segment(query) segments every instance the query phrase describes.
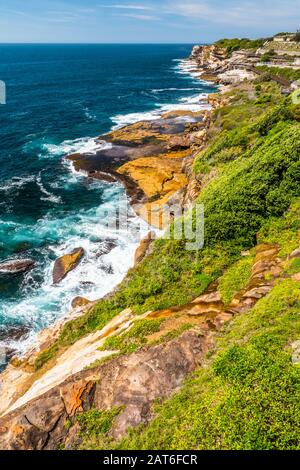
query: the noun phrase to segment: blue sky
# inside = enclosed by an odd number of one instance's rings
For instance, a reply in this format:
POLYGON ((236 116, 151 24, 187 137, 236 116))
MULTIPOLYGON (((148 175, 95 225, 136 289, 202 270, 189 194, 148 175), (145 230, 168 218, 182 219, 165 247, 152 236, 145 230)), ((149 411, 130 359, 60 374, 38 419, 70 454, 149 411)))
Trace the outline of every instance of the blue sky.
POLYGON ((222 37, 254 37, 267 36, 280 31, 292 31, 300 28, 300 0, 172 0, 60 0, 0 0, 0 42, 106 42, 110 43, 147 42, 167 42, 188 43, 209 42, 222 37))

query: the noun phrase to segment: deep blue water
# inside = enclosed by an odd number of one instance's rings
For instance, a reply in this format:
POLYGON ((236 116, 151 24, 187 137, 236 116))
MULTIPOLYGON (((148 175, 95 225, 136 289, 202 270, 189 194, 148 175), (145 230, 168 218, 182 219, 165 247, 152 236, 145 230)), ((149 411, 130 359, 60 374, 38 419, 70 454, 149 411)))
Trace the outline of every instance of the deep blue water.
POLYGON ((125 198, 124 191, 119 185, 88 181, 84 176, 75 175, 61 157, 68 153, 94 146, 92 138, 107 132, 114 126, 138 120, 160 109, 169 109, 169 105, 177 103, 183 106, 197 102, 199 94, 213 91, 210 86, 179 70, 180 61, 189 55, 192 46, 184 45, 0 45, 0 80, 5 81, 7 89, 7 105, 0 105, 0 261, 9 258, 32 258, 38 263, 32 272, 17 278, 0 277, 0 324, 24 323, 36 331, 67 311, 74 295, 84 295, 94 298, 109 291, 112 285, 120 280, 130 265, 136 243, 131 233, 107 233, 102 224, 104 209, 125 198), (52 287, 51 274, 54 259, 75 246, 83 246, 88 254, 79 269, 70 274, 60 286, 52 287), (99 243, 108 236, 117 240, 117 248, 105 258, 99 255, 99 243))

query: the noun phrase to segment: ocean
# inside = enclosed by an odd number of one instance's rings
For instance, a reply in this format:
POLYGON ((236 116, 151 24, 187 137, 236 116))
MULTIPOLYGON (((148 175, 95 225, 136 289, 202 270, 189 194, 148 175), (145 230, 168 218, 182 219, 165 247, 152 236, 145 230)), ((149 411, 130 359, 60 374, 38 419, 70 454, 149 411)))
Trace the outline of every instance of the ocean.
POLYGON ((90 180, 78 173, 62 158, 67 154, 83 151, 93 152, 97 147, 94 138, 120 126, 144 119, 153 119, 163 112, 177 108, 197 110, 204 106, 198 103, 204 94, 214 91, 215 87, 196 78, 182 61, 190 54, 193 45, 0 45, 0 79, 6 83, 7 105, 0 105, 0 261, 8 259, 32 258, 36 264, 33 270, 21 276, 0 276, 0 337, 12 326, 25 326, 29 333, 26 341, 8 340, 11 348, 20 349, 33 339, 35 333, 69 312, 71 300, 78 295, 94 300, 106 294, 119 283, 132 265, 137 244, 135 232, 137 218, 133 213, 128 231, 107 229, 104 221, 106 212, 126 199, 124 189, 118 184, 90 180), (58 285, 51 284, 54 260, 75 247, 84 247, 86 255, 83 262, 58 285), (114 249, 105 255, 105 243, 107 239, 114 242, 114 249))

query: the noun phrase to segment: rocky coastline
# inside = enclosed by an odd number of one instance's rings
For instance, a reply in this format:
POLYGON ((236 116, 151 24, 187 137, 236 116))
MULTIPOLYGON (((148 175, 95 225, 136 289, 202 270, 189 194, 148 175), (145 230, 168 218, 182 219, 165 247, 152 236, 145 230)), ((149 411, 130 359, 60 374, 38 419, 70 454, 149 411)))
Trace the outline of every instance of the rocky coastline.
MULTIPOLYGON (((72 313, 52 327, 40 333, 35 345, 21 357, 14 357, 0 377, 1 402, 0 407, 0 448, 5 449, 57 449, 62 443, 65 449, 77 448, 81 441, 77 415, 91 409, 111 410, 115 407, 122 407, 110 431, 111 439, 121 439, 129 428, 148 423, 153 417, 152 405, 158 398, 165 399, 181 387, 186 377, 193 371, 206 363, 207 353, 215 349, 215 334, 237 314, 250 311, 256 303, 270 293, 285 268, 277 244, 261 243, 251 252, 243 252, 243 257, 253 256, 250 278, 244 288, 239 290, 228 305, 222 300, 216 283, 210 284, 203 294, 186 305, 155 311, 148 311, 138 316, 129 308, 119 313, 101 329, 84 337, 61 351, 58 357, 51 360, 40 371, 35 368, 37 358, 54 344, 66 323, 87 314, 98 302, 78 301, 72 313), (119 356, 114 349, 104 348, 107 339, 130 331, 141 320, 164 321, 162 330, 151 333, 147 341, 148 347, 119 356), (160 344, 158 340, 174 330, 182 331, 178 336, 160 344), (188 324, 187 331, 179 329, 188 324)), ((195 46, 190 57, 186 61, 187 68, 201 80, 211 81, 219 86, 219 93, 209 95, 202 111, 173 111, 151 121, 143 121, 123 127, 96 139, 111 144, 93 154, 73 154, 66 157, 73 164, 76 171, 82 171, 89 177, 123 184, 135 213, 158 228, 163 230, 164 210, 171 202, 190 209, 200 193, 213 178, 215 174, 195 174, 193 168, 195 156, 208 147, 211 140, 211 124, 215 110, 223 108, 231 103, 230 92, 238 88, 248 90, 248 84, 258 77, 252 70, 253 58, 248 51, 240 51, 229 57, 222 48, 214 46, 195 46)), ((142 240, 136 252, 136 266, 149 254, 154 235, 142 240)), ((73 266, 58 268, 57 283, 73 266)), ((300 257, 299 250, 292 250, 287 259, 300 257)), ((83 253, 78 248, 78 263, 83 253)))

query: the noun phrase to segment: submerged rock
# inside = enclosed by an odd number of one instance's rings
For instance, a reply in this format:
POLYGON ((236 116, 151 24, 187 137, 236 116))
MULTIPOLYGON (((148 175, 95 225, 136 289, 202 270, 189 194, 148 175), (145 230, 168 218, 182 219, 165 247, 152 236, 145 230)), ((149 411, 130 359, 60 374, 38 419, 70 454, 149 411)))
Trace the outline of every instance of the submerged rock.
POLYGON ((84 251, 83 248, 75 248, 72 252, 63 256, 56 260, 54 265, 53 272, 53 284, 57 284, 63 280, 67 275, 68 273, 76 268, 84 255, 84 251))
POLYGON ((97 257, 100 257, 109 254, 112 250, 118 246, 118 244, 116 240, 110 239, 106 239, 108 240, 101 240, 100 244, 100 248, 98 252, 97 253, 97 257))
POLYGON ((35 264, 33 260, 29 259, 10 259, 12 260, 7 260, 0 263, 0 274, 12 275, 24 273, 24 272, 28 271, 33 268, 35 264))
POLYGON ((10 340, 17 341, 24 338, 29 334, 30 330, 29 326, 23 325, 2 325, 0 329, 0 341, 6 342, 10 340))

